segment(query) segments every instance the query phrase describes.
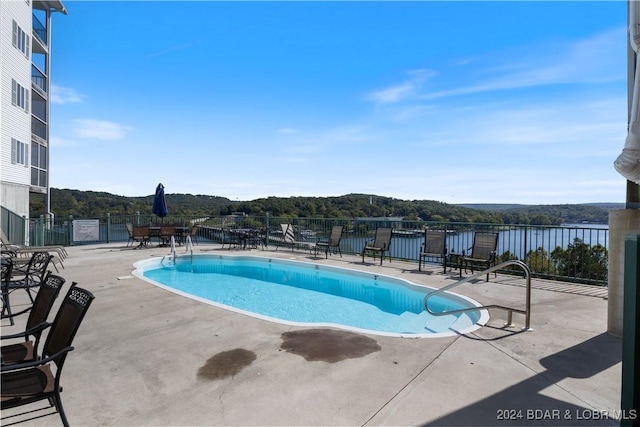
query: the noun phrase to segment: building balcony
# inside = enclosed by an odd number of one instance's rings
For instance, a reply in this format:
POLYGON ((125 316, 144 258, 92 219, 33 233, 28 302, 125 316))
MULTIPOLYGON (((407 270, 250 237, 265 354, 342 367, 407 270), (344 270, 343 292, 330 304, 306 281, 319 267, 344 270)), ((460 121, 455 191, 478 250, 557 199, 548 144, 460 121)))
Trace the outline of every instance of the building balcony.
POLYGON ((31 136, 32 140, 40 143, 47 144, 47 132, 48 134, 47 124, 45 123, 35 116, 32 115, 31 122, 31 136))
POLYGON ((47 28, 40 21, 35 15, 32 15, 32 23, 34 39, 39 42, 45 49, 48 45, 47 28))
POLYGON ((31 82, 32 80, 32 89, 34 90, 41 96, 45 99, 47 98, 47 77, 36 67, 32 64, 31 82))

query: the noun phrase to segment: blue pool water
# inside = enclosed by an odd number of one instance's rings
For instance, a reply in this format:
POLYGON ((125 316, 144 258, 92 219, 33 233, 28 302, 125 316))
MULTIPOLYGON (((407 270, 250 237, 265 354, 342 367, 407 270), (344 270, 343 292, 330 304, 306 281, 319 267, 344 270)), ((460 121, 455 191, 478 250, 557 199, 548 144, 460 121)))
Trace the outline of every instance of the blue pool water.
MULTIPOLYGON (((486 311, 476 310, 454 315, 432 316, 423 309, 423 298, 431 289, 391 277, 320 265, 257 257, 204 255, 189 257, 179 257, 175 263, 154 259, 136 263, 135 275, 171 291, 225 308, 268 320, 297 325, 326 325, 384 335, 419 337, 449 336, 477 329, 489 319, 486 311)), ((472 300, 455 294, 430 299, 430 308, 434 311, 443 311, 480 305, 472 300)))

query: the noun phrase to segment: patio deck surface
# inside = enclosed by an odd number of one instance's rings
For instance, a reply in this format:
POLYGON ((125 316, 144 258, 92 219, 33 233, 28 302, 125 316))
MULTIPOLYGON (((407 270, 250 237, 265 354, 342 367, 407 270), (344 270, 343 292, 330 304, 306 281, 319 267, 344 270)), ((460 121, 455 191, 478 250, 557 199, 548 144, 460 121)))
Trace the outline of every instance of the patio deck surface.
MULTIPOLYGON (((533 280, 531 332, 523 332, 524 316, 514 313, 515 328, 503 328, 507 313, 492 309, 489 324, 468 335, 443 338, 410 339, 362 334, 335 329, 295 327, 257 319, 179 296, 131 276, 134 261, 167 255, 169 249, 153 246, 135 251, 119 243, 71 247, 60 276, 92 291, 96 297, 76 337, 62 374, 62 401, 71 425, 148 425, 336 426, 417 425, 475 426, 538 425, 618 425, 621 381, 621 340, 606 333, 607 317, 606 290, 557 282, 533 280)), ((273 250, 231 251, 216 244, 196 244, 194 253, 217 253, 280 257, 362 270, 404 278, 416 283, 440 288, 457 280, 457 273, 443 274, 441 265, 428 266, 426 272, 418 273, 416 263, 386 262, 381 267, 370 258, 364 265, 358 256, 314 256, 305 251, 273 250)), ((453 291, 484 303, 524 306, 524 279, 492 274, 490 281, 473 281, 453 291)), ((54 415, 27 422, 22 425, 61 425, 59 417, 54 415)), ((12 293, 12 305, 16 311, 27 299, 22 291, 12 293)), ((2 333, 19 331, 23 323, 10 327, 3 321, 2 333)), ((2 418, 17 412, 18 408, 3 411, 2 418)))

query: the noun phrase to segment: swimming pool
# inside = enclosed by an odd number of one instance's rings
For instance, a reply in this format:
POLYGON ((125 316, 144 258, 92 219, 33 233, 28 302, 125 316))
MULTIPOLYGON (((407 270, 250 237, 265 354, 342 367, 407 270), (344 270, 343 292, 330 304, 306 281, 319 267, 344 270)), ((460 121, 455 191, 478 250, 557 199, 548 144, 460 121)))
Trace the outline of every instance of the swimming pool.
MULTIPOLYGON (((409 337, 441 337, 467 333, 480 327, 488 321, 487 310, 475 310, 455 315, 433 316, 424 310, 423 299, 432 289, 392 277, 336 267, 287 260, 250 256, 195 255, 176 258, 176 263, 156 258, 135 263, 135 276, 175 293, 223 308, 266 320, 287 324, 309 326, 329 326, 381 335, 409 337)), ((478 306, 477 302, 460 295, 449 293, 429 300, 432 311, 443 311, 478 306)))

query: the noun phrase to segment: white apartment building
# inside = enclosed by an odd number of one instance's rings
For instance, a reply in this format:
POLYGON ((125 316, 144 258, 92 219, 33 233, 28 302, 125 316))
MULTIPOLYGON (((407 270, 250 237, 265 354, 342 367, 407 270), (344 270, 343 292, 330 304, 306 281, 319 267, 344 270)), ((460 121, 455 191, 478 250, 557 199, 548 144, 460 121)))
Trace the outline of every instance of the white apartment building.
POLYGON ((32 193, 45 194, 45 210, 49 213, 49 172, 50 112, 51 86, 50 77, 51 17, 54 12, 60 12, 66 15, 67 11, 61 1, 23 0, 0 0, 0 205, 18 215, 29 218, 29 198, 32 193))

